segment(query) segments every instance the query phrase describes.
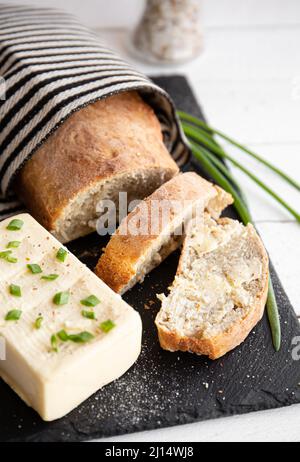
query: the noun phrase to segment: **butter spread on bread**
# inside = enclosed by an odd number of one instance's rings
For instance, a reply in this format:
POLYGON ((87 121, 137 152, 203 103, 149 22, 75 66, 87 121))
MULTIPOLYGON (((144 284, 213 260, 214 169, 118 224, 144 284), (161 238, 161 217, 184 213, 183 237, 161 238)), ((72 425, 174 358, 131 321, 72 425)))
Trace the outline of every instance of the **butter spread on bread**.
POLYGON ((161 263, 167 256, 181 245, 183 237, 183 224, 190 219, 196 212, 202 216, 203 211, 207 210, 212 216, 218 217, 226 206, 232 203, 232 197, 222 189, 212 184, 193 172, 188 172, 176 176, 164 184, 132 211, 121 223, 115 234, 111 238, 100 259, 95 270, 97 275, 102 279, 116 292, 122 294, 132 287, 138 282, 142 282, 146 274, 161 263), (134 219, 139 207, 141 211, 140 222, 148 222, 145 227, 149 231, 144 235, 135 235, 130 229, 130 225, 134 219), (153 213, 154 209, 161 205, 162 210, 165 204, 169 209, 165 220, 160 222, 154 232, 151 228, 157 214, 153 213))
POLYGON ((241 343, 261 318, 263 314, 268 292, 268 256, 260 239, 251 223, 246 226, 237 221, 225 218, 216 221, 205 214, 204 223, 196 225, 192 220, 189 224, 176 276, 168 296, 161 295, 162 305, 156 319, 160 343, 163 348, 170 351, 188 351, 206 355, 213 359, 220 357, 241 343))

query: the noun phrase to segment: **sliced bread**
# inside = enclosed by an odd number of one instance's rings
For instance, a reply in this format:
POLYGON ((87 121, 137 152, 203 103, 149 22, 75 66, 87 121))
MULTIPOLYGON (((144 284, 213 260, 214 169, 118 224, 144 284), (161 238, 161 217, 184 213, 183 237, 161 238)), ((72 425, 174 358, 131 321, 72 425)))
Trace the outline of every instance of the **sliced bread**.
POLYGON ((205 214, 204 223, 196 225, 193 221, 189 224, 176 276, 168 296, 161 295, 162 305, 155 322, 158 330, 160 344, 165 349, 171 351, 181 350, 209 356, 212 360, 220 357, 244 341, 252 329, 262 317, 267 296, 268 286, 268 257, 265 249, 253 226, 249 223, 246 227, 237 221, 225 218, 216 221, 205 214))
POLYGON ((36 219, 61 242, 67 242, 94 231, 98 215, 97 207, 101 200, 111 199, 118 205, 118 191, 127 192, 129 200, 142 199, 178 173, 178 168, 164 144, 161 126, 152 108, 146 104, 136 92, 125 92, 91 104, 70 116, 49 138, 20 170, 15 180, 15 191, 36 219))
POLYGON ((184 223, 188 222, 197 213, 201 217, 205 209, 215 217, 219 217, 223 209, 232 202, 232 197, 220 188, 210 183, 195 173, 189 172, 178 175, 164 184, 130 213, 121 223, 115 234, 111 238, 95 269, 97 275, 116 292, 122 294, 131 288, 138 282, 142 282, 146 274, 161 263, 169 254, 181 245, 184 233, 184 223), (142 232, 137 235, 136 228, 131 225, 138 221, 142 232), (153 226, 156 218, 158 226, 153 226))

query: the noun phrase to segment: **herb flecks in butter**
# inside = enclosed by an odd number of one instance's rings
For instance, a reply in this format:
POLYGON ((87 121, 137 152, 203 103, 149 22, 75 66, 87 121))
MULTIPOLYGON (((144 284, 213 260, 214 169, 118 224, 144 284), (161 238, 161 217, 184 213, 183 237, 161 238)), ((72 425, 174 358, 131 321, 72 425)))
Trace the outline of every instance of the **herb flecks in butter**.
POLYGON ((5 251, 1 251, 0 254, 0 258, 10 263, 15 263, 17 262, 17 258, 16 258, 11 255, 12 251, 11 250, 7 250, 5 251))
POLYGON ((8 257, 4 259, 9 263, 17 263, 18 259, 12 256, 8 256, 8 257))
POLYGON ((22 295, 21 291, 21 287, 17 285, 13 284, 10 284, 9 289, 10 294, 17 297, 21 297, 22 295))
POLYGON ((100 301, 95 295, 91 295, 86 298, 81 300, 80 303, 85 306, 90 307, 94 307, 100 303, 100 301))
POLYGON ((59 276, 58 274, 51 274, 47 275, 41 276, 41 279, 44 280, 48 281, 52 281, 56 280, 59 276))
POLYGON ((11 220, 7 227, 8 230, 12 231, 16 231, 21 230, 22 226, 23 228, 24 222, 22 220, 18 219, 15 219, 11 220))
POLYGON ((56 349, 55 351, 58 351, 57 347, 57 343, 58 339, 64 342, 70 341, 76 343, 86 343, 94 339, 94 335, 89 332, 85 331, 75 334, 69 334, 64 330, 62 330, 52 335, 51 340, 51 345, 52 343, 52 338, 56 349))
POLYGON ((0 253, 0 257, 1 259, 5 259, 9 256, 10 256, 12 252, 11 250, 7 250, 5 251, 1 251, 0 253))
POLYGON ((11 310, 6 314, 5 319, 7 321, 17 321, 21 318, 22 312, 21 310, 13 309, 15 310, 11 310))
POLYGON ((56 256, 57 260, 59 260, 61 262, 65 262, 66 258, 68 254, 68 253, 65 249, 61 247, 57 252, 56 256))
POLYGON ((57 292, 53 298, 53 303, 57 305, 64 305, 68 303, 69 299, 69 292, 59 292, 58 294, 57 292))
POLYGON ((27 268, 31 271, 32 274, 37 274, 42 273, 42 271, 41 267, 37 264, 27 264, 27 268))
POLYGON ((57 334, 56 334, 59 339, 64 342, 68 341, 69 339, 69 337, 66 331, 64 330, 59 331, 57 334))
POLYGON ((82 316, 88 319, 95 320, 96 320, 96 315, 94 311, 92 311, 82 310, 81 312, 82 316))
POLYGON ((37 330, 41 328, 43 320, 43 318, 44 317, 40 316, 36 318, 34 325, 35 329, 37 329, 37 330))
POLYGON ((57 339, 56 335, 54 334, 53 334, 50 339, 51 347, 53 351, 57 353, 58 352, 57 339))
POLYGON ((77 343, 85 343, 91 341, 94 337, 95 336, 86 331, 83 331, 83 332, 76 334, 72 334, 68 336, 70 341, 77 343))
POLYGON ((112 320, 108 319, 100 324, 100 328, 104 333, 108 333, 110 331, 116 326, 115 324, 112 320))
POLYGON ((12 241, 8 242, 7 246, 5 247, 9 249, 10 248, 18 248, 20 246, 21 242, 19 241, 12 241))

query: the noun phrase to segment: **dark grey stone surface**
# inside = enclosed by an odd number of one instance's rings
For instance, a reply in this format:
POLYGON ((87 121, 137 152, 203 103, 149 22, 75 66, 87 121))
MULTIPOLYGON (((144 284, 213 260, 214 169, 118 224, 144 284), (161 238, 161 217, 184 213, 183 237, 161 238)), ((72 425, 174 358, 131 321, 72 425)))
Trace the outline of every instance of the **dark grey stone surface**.
MULTIPOLYGON (((77 441, 174 425, 289 405, 300 402, 300 362, 291 360, 291 339, 300 335, 300 327, 294 311, 273 269, 272 276, 281 316, 282 334, 282 348, 277 354, 273 348, 266 315, 252 332, 244 343, 221 359, 214 361, 188 353, 170 353, 160 349, 153 321, 160 306, 154 294, 166 291, 175 274, 179 252, 171 256, 147 277, 142 285, 138 285, 125 296, 126 301, 139 311, 143 320, 143 347, 141 356, 133 367, 121 378, 103 388, 63 419, 50 423, 43 422, 35 412, 26 406, 10 388, 0 380, 0 441, 77 441)), ((158 83, 166 88, 172 95, 178 107, 196 115, 200 115, 196 102, 185 79, 180 77, 157 78, 158 83)), ((83 261, 93 268, 105 241, 95 234, 70 244, 69 248, 83 261)), ((235 215, 229 210, 229 215, 235 215)))

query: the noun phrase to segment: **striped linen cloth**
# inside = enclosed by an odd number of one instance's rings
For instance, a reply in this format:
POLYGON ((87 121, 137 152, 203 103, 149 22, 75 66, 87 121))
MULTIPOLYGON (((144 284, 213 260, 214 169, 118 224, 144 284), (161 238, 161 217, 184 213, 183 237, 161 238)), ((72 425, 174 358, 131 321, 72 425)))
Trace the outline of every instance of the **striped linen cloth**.
POLYGON ((14 175, 47 138, 69 115, 83 107, 102 98, 127 90, 138 90, 155 111, 161 123, 165 144, 178 164, 182 165, 187 159, 188 151, 175 113, 174 106, 168 94, 131 66, 101 44, 96 34, 85 27, 73 16, 56 9, 0 4, 0 67, 1 89, 6 91, 0 97, 0 220, 23 209, 22 205, 14 196, 11 186, 14 175))

